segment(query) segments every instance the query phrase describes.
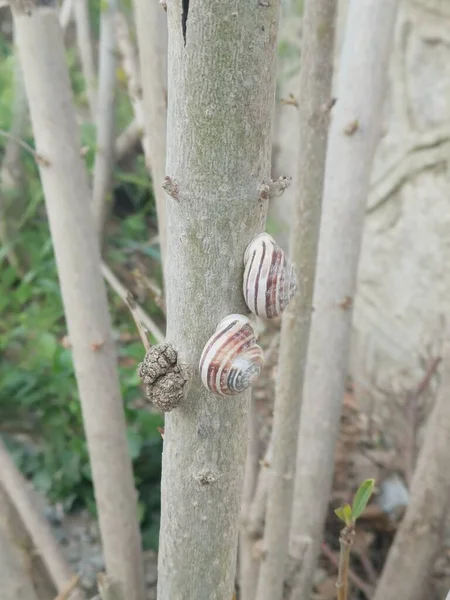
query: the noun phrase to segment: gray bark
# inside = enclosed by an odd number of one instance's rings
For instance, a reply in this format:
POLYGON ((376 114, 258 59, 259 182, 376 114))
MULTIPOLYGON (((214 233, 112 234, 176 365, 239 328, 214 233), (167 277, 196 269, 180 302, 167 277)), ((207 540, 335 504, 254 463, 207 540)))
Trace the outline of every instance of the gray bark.
POLYGON ((331 93, 336 0, 307 0, 304 5, 299 104, 299 122, 300 148, 295 187, 298 191, 291 220, 290 256, 295 266, 299 284, 299 291, 282 316, 282 321, 273 426, 273 455, 269 469, 269 484, 263 554, 258 584, 257 600, 277 600, 282 598, 290 528, 300 410, 311 317, 324 176, 331 93))
POLYGON ((292 515, 291 553, 302 565, 294 577, 291 600, 299 600, 309 597, 332 481, 334 451, 337 438, 348 363, 352 310, 365 209, 374 154, 381 131, 381 115, 398 0, 352 0, 350 4, 336 95, 338 99, 333 113, 327 153, 322 215, 313 305, 314 311, 311 326, 298 445, 294 508, 292 515))
POLYGON ((25 81, 37 151, 42 158, 39 167, 54 248, 82 408, 93 477, 102 540, 107 568, 123 585, 128 600, 144 600, 144 588, 135 490, 126 440, 126 428, 119 385, 116 359, 105 288, 100 269, 100 250, 93 222, 87 174, 82 160, 69 77, 66 65, 62 33, 55 10, 49 6, 35 8, 30 16, 21 13, 18 8, 13 11, 18 38, 18 46, 25 81))
POLYGON ((270 179, 270 158, 275 76, 275 51, 279 2, 230 4, 217 0, 199 0, 189 6, 185 40, 183 35, 181 0, 168 3, 169 47, 169 87, 167 172, 179 194, 167 200, 167 339, 178 349, 181 359, 191 370, 190 388, 185 403, 166 416, 163 459, 161 531, 160 538, 158 600, 198 599, 207 600, 231 599, 234 583, 238 528, 246 447, 246 418, 250 392, 227 399, 212 395, 202 385, 197 370, 203 346, 226 314, 247 312, 242 294, 243 256, 247 244, 264 225, 268 202, 259 200, 259 187, 270 179))
POLYGON ((166 136, 167 114, 167 16, 159 2, 155 0, 134 0, 135 23, 138 42, 143 104, 144 108, 144 130, 147 143, 146 164, 152 175, 153 187, 156 203, 161 254, 163 267, 165 263, 166 245, 166 200, 165 193, 161 186, 166 173, 166 136))
POLYGON ((424 441, 411 485, 410 502, 391 548, 376 590, 375 600, 396 600, 400 598, 411 600, 421 600, 427 597, 429 588, 429 576, 440 550, 450 503, 450 471, 448 467, 448 459, 450 452, 450 404, 449 400, 450 382, 450 342, 447 338, 442 369, 442 378, 436 402, 428 422, 424 441))
POLYGON ((247 455, 244 473, 243 491, 241 509, 241 526, 239 534, 239 571, 238 575, 239 585, 239 594, 240 600, 253 600, 255 595, 259 568, 259 564, 254 555, 254 540, 248 529, 248 521, 252 499, 254 495, 258 475, 259 437, 257 412, 255 400, 252 397, 248 418, 248 438, 247 455))
MULTIPOLYGON (((11 137, 7 142, 0 170, 0 240, 7 249, 6 254, 10 263, 19 273, 23 273, 25 269, 25 256, 14 246, 18 220, 22 217, 25 206, 24 199, 24 171, 21 159, 21 147, 16 139, 21 139, 27 119, 28 108, 22 71, 17 53, 15 51, 14 80, 14 100, 13 115, 10 133, 11 137)), ((14 41, 16 36, 14 31, 14 41)))
POLYGON ((87 98, 89 108, 92 117, 96 116, 97 88, 97 80, 90 26, 88 0, 74 0, 74 11, 76 26, 77 42, 79 55, 84 79, 87 98))
POLYGON ((14 537, 18 532, 13 519, 13 514, 10 505, 3 489, 0 486, 0 554, 1 558, 0 563, 0 600, 39 600, 31 578, 30 558, 24 546, 23 539, 14 537))
MULTIPOLYGON (((43 516, 37 511, 26 487, 26 481, 18 470, 4 445, 0 442, 0 484, 5 491, 30 536, 35 548, 40 555, 45 566, 56 588, 59 592, 70 579, 73 574, 62 553, 61 549, 56 541, 48 524, 43 516)), ((75 590, 71 596, 72 600, 83 600, 84 597, 80 590, 75 590)))
POLYGON ((94 216, 98 232, 101 238, 111 203, 112 184, 115 155, 115 99, 116 77, 116 46, 114 16, 117 9, 117 0, 106 0, 101 9, 99 55, 99 74, 98 93, 96 111, 96 151, 93 181, 93 206, 94 216))

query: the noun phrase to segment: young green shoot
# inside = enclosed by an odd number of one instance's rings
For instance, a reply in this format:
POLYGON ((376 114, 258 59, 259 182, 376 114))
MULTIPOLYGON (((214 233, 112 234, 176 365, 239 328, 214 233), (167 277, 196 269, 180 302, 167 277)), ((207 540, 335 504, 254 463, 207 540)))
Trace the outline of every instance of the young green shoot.
POLYGON ((340 534, 340 555, 338 575, 338 579, 336 583, 337 591, 337 600, 347 600, 348 596, 348 574, 351 548, 353 544, 355 535, 355 526, 356 520, 360 517, 368 503, 373 492, 375 481, 374 479, 367 479, 359 487, 355 495, 352 506, 346 504, 336 509, 335 512, 339 519, 345 523, 345 525, 340 534))

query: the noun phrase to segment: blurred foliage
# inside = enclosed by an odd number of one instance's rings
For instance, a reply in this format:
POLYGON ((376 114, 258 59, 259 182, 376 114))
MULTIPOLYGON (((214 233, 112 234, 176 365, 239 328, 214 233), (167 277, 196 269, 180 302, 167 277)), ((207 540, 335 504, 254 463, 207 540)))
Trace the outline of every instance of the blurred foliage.
MULTIPOLYGON (((88 508, 95 515, 95 506, 87 446, 83 429, 81 409, 75 378, 71 351, 64 342, 67 334, 55 262, 38 172, 32 154, 23 150, 22 157, 25 174, 25 209, 14 243, 27 253, 27 273, 21 278, 5 259, 6 248, 0 246, 0 433, 10 449, 20 469, 50 501, 62 503, 66 511, 88 508)), ((157 428, 163 425, 162 415, 135 407, 144 394, 135 368, 145 353, 132 319, 122 301, 108 290, 114 335, 117 342, 121 386, 127 423, 128 444, 139 495, 139 513, 145 547, 157 548, 158 539, 162 440, 157 428)), ((108 229, 106 256, 113 268, 126 269, 136 252, 159 261, 159 250, 148 245, 149 225, 155 218, 153 193, 143 158, 139 156, 130 167, 118 167, 115 174, 114 202, 120 204, 111 217, 108 229)), ((14 61, 10 44, 0 38, 0 129, 9 130, 12 122, 14 61)), ((76 50, 68 48, 67 58, 76 104, 86 107, 85 92, 76 50)), ((81 126, 81 138, 87 168, 92 172, 95 155, 95 127, 88 122, 81 126)), ((125 86, 119 86, 117 94, 117 132, 126 127, 133 116, 125 86)), ((93 31, 98 32, 99 3, 91 2, 93 31)), ((29 123, 22 137, 29 145, 34 146, 29 123)), ((7 139, 0 136, 0 162, 3 157, 7 139)), ((157 313, 158 309, 152 303, 145 308, 151 313, 157 313)))

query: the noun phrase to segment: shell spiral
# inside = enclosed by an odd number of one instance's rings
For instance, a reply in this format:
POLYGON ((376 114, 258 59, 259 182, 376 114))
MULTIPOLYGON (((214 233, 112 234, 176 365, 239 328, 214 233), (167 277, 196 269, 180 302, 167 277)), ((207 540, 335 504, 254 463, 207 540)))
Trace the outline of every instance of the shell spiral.
POLYGON ((244 260, 244 270, 243 291, 246 303, 250 311, 255 315, 269 319, 280 316, 296 293, 298 288, 297 278, 292 264, 284 252, 270 235, 266 233, 261 233, 252 240, 245 251, 244 260))
POLYGON ((261 348, 256 342, 256 336, 252 325, 249 319, 243 315, 233 314, 223 319, 219 324, 215 332, 207 342, 201 356, 199 369, 202 383, 209 391, 222 396, 234 395, 240 393, 249 387, 259 375, 264 362, 263 352, 261 348))

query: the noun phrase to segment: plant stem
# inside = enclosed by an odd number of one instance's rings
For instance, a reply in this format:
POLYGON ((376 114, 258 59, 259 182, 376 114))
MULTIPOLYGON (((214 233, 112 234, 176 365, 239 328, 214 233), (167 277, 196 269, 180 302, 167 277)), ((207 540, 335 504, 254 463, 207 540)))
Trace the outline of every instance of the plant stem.
POLYGON ((350 554, 351 548, 353 544, 355 532, 353 526, 346 527, 341 531, 340 540, 340 552, 338 577, 336 584, 337 592, 337 600, 347 600, 348 594, 348 578, 350 554))

